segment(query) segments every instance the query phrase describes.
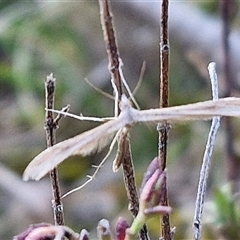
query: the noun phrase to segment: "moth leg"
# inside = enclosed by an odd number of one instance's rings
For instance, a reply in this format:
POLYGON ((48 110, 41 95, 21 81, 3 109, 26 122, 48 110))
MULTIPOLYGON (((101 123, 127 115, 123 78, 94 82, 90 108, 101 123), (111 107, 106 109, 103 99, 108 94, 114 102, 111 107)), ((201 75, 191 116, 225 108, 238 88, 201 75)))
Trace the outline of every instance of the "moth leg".
POLYGON ((117 172, 123 161, 126 154, 127 148, 128 150, 129 140, 129 131, 130 127, 129 126, 125 126, 127 127, 124 127, 120 130, 119 135, 117 140, 118 142, 118 147, 116 156, 113 162, 113 168, 112 166, 113 172, 117 172))

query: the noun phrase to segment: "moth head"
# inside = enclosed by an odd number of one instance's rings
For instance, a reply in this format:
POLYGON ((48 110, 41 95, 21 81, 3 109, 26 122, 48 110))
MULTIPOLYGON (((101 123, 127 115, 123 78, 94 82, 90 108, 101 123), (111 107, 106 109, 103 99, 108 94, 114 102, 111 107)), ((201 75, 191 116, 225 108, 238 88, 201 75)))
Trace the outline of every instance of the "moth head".
POLYGON ((122 94, 121 99, 121 101, 119 105, 122 112, 123 111, 126 109, 129 109, 131 106, 132 108, 131 103, 130 101, 125 94, 122 94))

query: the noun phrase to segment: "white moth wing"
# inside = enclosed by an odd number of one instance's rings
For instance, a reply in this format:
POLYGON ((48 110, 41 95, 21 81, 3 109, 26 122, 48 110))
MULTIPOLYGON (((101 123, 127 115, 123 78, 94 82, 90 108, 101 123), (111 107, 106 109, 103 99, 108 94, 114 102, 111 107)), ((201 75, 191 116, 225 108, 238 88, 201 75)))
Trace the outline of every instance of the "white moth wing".
POLYGON ((103 135, 100 139, 94 140, 88 144, 85 145, 84 148, 81 148, 75 151, 72 155, 78 155, 85 156, 89 155, 94 152, 98 152, 109 144, 113 138, 115 134, 115 132, 114 132, 111 134, 103 135))
POLYGON ((240 98, 230 97, 228 98, 223 98, 216 100, 212 100, 184 105, 158 109, 152 109, 139 111, 135 111, 134 120, 136 122, 156 122, 166 120, 171 122, 184 121, 201 120, 206 119, 210 119, 215 116, 223 116, 236 117, 240 117, 240 98))
POLYGON ((27 181, 31 179, 34 180, 38 180, 42 178, 46 174, 59 164, 70 156, 77 152, 85 155, 89 153, 98 147, 99 142, 103 139, 109 139, 108 137, 112 135, 117 131, 124 126, 124 121, 121 121, 120 116, 118 119, 112 120, 101 125, 95 128, 78 135, 74 137, 61 142, 57 144, 52 147, 48 148, 42 152, 31 161, 25 170, 23 176, 23 180, 27 181))

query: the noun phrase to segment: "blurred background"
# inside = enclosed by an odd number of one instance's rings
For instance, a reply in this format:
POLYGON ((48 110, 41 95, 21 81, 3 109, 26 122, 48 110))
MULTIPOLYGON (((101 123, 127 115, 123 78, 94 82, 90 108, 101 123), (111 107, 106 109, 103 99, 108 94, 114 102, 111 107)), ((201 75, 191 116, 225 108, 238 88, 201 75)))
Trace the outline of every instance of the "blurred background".
MULTIPOLYGON (((40 152, 46 148, 44 125, 44 82, 48 74, 53 73, 56 80, 55 108, 60 109, 70 103, 70 112, 87 116, 113 116, 114 102, 96 91, 84 81, 85 77, 98 88, 112 95, 108 64, 99 15, 98 1, 39 1, 0 1, 0 177, 0 239, 10 239, 33 223, 42 222, 53 222, 51 203, 52 196, 48 176, 38 182, 23 182, 21 176, 28 163, 40 152)), ((206 66, 212 61, 216 61, 219 80, 220 96, 232 95, 239 96, 240 78, 239 70, 240 54, 240 18, 238 1, 231 2, 229 25, 231 29, 229 39, 230 47, 229 60, 231 79, 225 81, 225 55, 223 47, 223 11, 224 1, 172 1, 170 5, 169 16, 170 58, 170 105, 178 105, 211 99, 211 88, 206 66)), ((156 2, 128 1, 111 1, 120 55, 124 63, 123 72, 132 90, 137 85, 143 61, 146 61, 146 70, 140 88, 135 97, 142 109, 158 107, 159 97, 159 62, 160 4, 156 2)), ((172 226, 177 226, 176 239, 192 239, 192 226, 199 173, 210 124, 209 122, 195 122, 185 124, 173 125, 169 135, 168 164, 168 177, 169 201, 174 210, 172 217, 172 226)), ((229 135, 222 122, 213 156, 207 191, 207 204, 204 215, 206 225, 203 239, 218 239, 223 229, 229 232, 229 225, 239 229, 240 224, 236 217, 240 215, 238 197, 238 179, 240 151, 237 147, 239 143, 238 121, 234 120, 232 124, 234 131, 234 174, 229 170, 227 142, 229 135), (235 183, 234 192, 227 184, 231 180, 235 183), (225 207, 230 211, 224 212, 225 207)), ((65 216, 65 224, 77 231, 85 227, 90 231, 92 238, 96 237, 95 229, 99 220, 105 217, 114 225, 119 215, 132 221, 131 215, 127 210, 127 202, 121 170, 117 173, 112 173, 112 163, 116 148, 95 179, 83 189, 63 200, 65 216)), ((135 166, 137 183, 139 187, 145 170, 158 151, 156 125, 138 125, 131 130, 132 152, 135 166)), ((88 157, 73 157, 61 164, 59 170, 62 194, 87 181, 86 175, 93 174, 92 164, 99 164, 107 149, 100 153, 94 153, 88 157)), ((57 132, 57 142, 69 138, 97 125, 91 122, 82 122, 64 117, 57 132)), ((155 218, 149 222, 150 232, 155 240, 159 234, 159 220, 155 218)))

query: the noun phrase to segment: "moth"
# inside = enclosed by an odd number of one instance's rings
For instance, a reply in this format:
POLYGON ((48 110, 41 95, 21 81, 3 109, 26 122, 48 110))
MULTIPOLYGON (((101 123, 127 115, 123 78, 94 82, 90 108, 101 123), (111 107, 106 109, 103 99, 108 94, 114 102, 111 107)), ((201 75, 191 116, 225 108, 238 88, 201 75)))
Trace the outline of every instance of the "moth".
POLYGON ((51 170, 70 156, 75 154, 86 155, 90 153, 95 149, 100 146, 102 147, 107 145, 111 140, 115 134, 117 132, 125 127, 131 128, 135 123, 154 122, 160 122, 164 120, 171 122, 201 120, 210 119, 215 116, 219 116, 240 117, 240 98, 230 97, 184 105, 165 108, 161 108, 144 110, 138 110, 133 108, 125 95, 122 95, 120 104, 121 112, 119 116, 100 125, 90 130, 80 134, 74 137, 61 142, 43 151, 31 161, 25 170, 23 176, 23 180, 38 180, 40 179, 51 170))

